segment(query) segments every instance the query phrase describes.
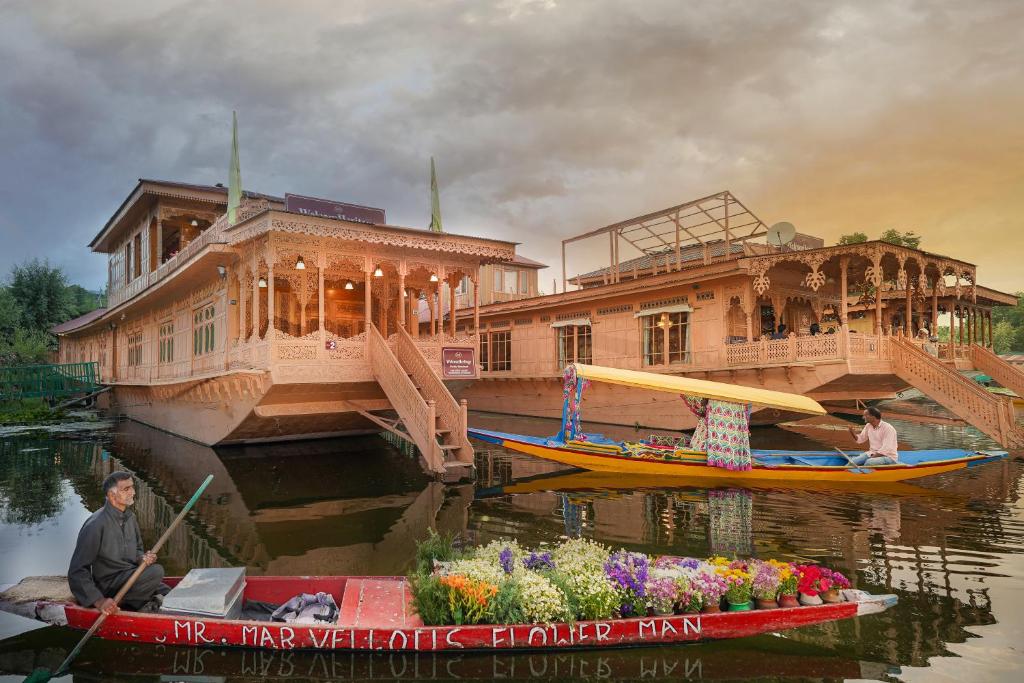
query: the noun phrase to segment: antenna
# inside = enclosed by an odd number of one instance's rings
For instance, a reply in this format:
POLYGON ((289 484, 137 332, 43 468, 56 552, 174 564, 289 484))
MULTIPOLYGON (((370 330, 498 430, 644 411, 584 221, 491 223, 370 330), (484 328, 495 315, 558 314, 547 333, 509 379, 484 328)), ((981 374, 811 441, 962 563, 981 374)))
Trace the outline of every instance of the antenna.
POLYGON ((793 240, 796 234, 795 226, 791 223, 783 221, 775 223, 768 229, 766 237, 769 244, 780 248, 789 243, 793 240))

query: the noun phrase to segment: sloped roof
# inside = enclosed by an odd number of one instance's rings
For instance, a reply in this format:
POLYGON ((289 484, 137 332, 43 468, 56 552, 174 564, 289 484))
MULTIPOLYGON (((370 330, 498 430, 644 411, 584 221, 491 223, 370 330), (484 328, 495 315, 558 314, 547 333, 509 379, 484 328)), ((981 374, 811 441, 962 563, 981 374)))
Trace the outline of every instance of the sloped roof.
POLYGON ((549 267, 547 265, 520 255, 517 253, 511 263, 515 265, 540 269, 549 267))
POLYGON ((101 317, 109 309, 105 308, 99 308, 50 328, 51 333, 58 335, 64 334, 86 325, 101 317))

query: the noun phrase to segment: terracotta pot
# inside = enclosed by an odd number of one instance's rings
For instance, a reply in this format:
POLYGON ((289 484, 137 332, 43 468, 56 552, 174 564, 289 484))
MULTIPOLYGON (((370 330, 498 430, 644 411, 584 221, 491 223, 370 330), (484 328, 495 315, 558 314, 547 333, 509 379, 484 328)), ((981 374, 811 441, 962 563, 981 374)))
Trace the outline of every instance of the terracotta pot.
POLYGON ((776 609, 779 607, 779 603, 775 600, 769 600, 765 599, 755 598, 755 602, 757 610, 770 609, 776 609))
POLYGON ((778 598, 778 604, 780 608, 787 608, 798 607, 800 604, 797 598, 796 594, 780 594, 778 598))
POLYGON ((799 593, 799 604, 807 606, 814 606, 823 604, 822 598, 818 595, 808 595, 803 593, 799 593))
POLYGON ((708 605, 701 609, 701 613, 717 613, 721 611, 720 605, 714 604, 716 605, 708 605))
POLYGON ((728 611, 732 612, 743 611, 747 611, 752 610, 753 606, 752 602, 748 601, 748 602, 738 604, 728 603, 728 611))
POLYGON ((838 603, 843 601, 839 593, 838 589, 829 589, 829 590, 819 593, 819 595, 824 603, 838 603))

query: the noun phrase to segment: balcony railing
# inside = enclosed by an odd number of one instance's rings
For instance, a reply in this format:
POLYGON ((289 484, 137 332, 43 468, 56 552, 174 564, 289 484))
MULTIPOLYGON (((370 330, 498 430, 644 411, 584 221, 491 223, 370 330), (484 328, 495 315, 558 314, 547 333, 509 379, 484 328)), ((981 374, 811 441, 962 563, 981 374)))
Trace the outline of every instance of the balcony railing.
POLYGON ((215 223, 173 256, 160 265, 157 269, 139 276, 123 287, 110 292, 108 307, 113 308, 133 298, 164 279, 177 270, 210 244, 219 243, 223 244, 227 241, 215 223))

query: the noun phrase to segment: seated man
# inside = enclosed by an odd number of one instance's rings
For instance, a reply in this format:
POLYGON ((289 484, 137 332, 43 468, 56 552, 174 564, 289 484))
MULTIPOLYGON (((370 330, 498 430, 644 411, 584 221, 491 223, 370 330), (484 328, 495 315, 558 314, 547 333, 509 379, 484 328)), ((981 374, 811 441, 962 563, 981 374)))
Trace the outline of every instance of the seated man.
POLYGON ((863 414, 866 425, 858 434, 852 426, 848 428, 857 443, 868 443, 869 448, 865 453, 849 458, 857 465, 875 466, 896 464, 898 460, 897 443, 897 433, 894 427, 890 424, 881 420, 881 413, 876 407, 868 407, 863 414))
POLYGON ((140 564, 147 565, 145 570, 123 598, 122 605, 129 610, 155 610, 163 596, 171 589, 163 583, 164 570, 156 561, 156 554, 144 551, 137 517, 127 508, 134 503, 135 491, 132 475, 123 471, 115 471, 106 477, 102 485, 106 500, 104 506, 89 517, 81 528, 68 571, 69 586, 79 605, 95 607, 108 614, 115 614, 119 609, 112 599, 140 564))

